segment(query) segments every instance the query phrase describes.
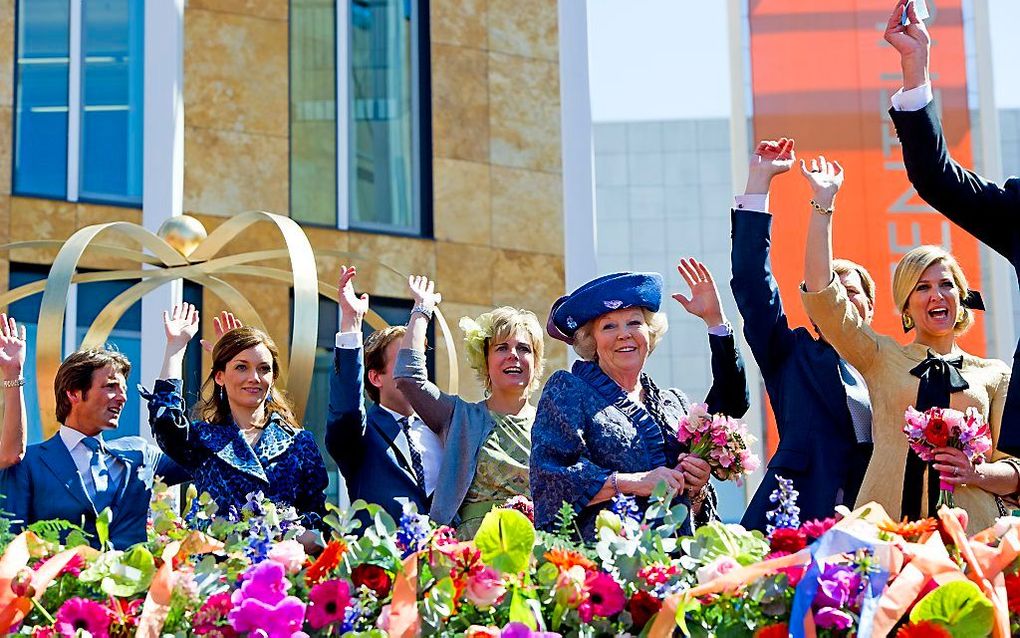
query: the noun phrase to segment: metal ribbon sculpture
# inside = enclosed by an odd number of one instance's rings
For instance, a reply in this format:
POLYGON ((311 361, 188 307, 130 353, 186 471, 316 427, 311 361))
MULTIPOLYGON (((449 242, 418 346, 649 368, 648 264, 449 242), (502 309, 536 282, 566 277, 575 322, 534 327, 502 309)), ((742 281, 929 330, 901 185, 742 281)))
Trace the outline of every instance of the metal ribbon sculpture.
MULTIPOLYGON (((200 222, 188 216, 173 217, 157 234, 131 222, 102 223, 81 228, 65 241, 53 240, 21 241, 0 246, 0 250, 27 249, 59 249, 47 279, 26 284, 0 295, 0 307, 42 291, 36 346, 36 383, 41 419, 45 436, 56 432, 55 399, 52 390, 55 374, 62 360, 63 328, 68 295, 72 284, 107 281, 140 280, 117 296, 100 312, 88 330, 79 348, 84 349, 102 346, 124 313, 147 293, 173 280, 186 279, 213 291, 245 324, 265 330, 264 323, 255 308, 236 288, 222 279, 224 275, 246 276, 286 284, 294 288, 294 308, 289 360, 281 369, 281 380, 293 400, 297 418, 302 420, 311 388, 318 329, 318 298, 322 296, 338 302, 338 292, 335 285, 318 279, 315 254, 349 259, 353 262, 374 264, 402 277, 406 275, 374 258, 347 251, 313 250, 302 228, 289 217, 261 211, 250 211, 231 217, 206 237, 200 222), (225 246, 260 221, 273 224, 283 240, 283 248, 218 256, 225 246), (95 254, 141 263, 142 269, 77 272, 78 264, 87 250, 95 254), (142 251, 96 243, 101 234, 115 234, 141 245, 142 251), (254 263, 284 258, 290 260, 289 270, 254 263)), ((458 390, 458 370, 455 347, 445 318, 437 309, 436 316, 447 350, 449 369, 448 391, 454 395, 458 390)), ((375 330, 389 325, 370 308, 365 319, 375 330)))

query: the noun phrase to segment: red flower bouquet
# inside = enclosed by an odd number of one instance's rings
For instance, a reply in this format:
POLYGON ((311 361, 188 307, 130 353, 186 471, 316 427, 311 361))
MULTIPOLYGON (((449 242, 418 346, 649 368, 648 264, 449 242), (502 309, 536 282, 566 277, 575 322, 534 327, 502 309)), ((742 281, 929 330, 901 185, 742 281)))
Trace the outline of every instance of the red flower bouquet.
MULTIPOLYGON (((923 461, 933 462, 936 448, 953 447, 963 451, 970 461, 977 464, 984 460, 984 454, 992 448, 990 428, 982 416, 975 408, 971 407, 964 412, 947 408, 931 408, 924 412, 919 412, 911 406, 906 410, 904 431, 910 447, 923 461)), ((938 505, 954 506, 953 496, 954 486, 944 480, 940 480, 940 493, 938 505)))

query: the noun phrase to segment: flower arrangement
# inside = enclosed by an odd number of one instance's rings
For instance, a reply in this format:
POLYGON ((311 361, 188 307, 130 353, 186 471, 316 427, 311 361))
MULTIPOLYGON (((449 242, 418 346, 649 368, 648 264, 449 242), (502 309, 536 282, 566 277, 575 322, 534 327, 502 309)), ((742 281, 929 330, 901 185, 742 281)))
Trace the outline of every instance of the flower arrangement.
POLYGON ((486 312, 473 319, 465 316, 460 319, 458 324, 464 334, 465 354, 469 366, 479 374, 484 374, 486 369, 486 341, 493 337, 493 326, 495 315, 491 312, 486 312))
POLYGON ((702 458, 708 462, 715 477, 720 480, 733 480, 740 484, 744 475, 750 474, 757 470, 760 465, 760 458, 748 449, 756 440, 748 431, 746 425, 741 421, 722 414, 710 415, 706 404, 700 403, 691 406, 687 414, 680 419, 677 436, 679 441, 689 447, 691 453, 702 458))
MULTIPOLYGON (((907 437, 910 448, 925 462, 933 462, 937 448, 953 447, 961 450, 972 463, 978 464, 984 461, 984 454, 992 448, 992 442, 990 428, 976 408, 970 407, 964 412, 947 408, 931 408, 921 413, 911 406, 906 411, 903 431, 907 437)), ((955 487, 940 476, 940 492, 938 505, 954 506, 953 495, 955 487)))
POLYGON ((889 635, 900 637, 1008 635, 1020 629, 1020 576, 1016 572, 1020 519, 1001 519, 995 527, 968 539, 963 534, 958 510, 942 509, 938 519, 893 524, 875 503, 836 519, 800 523, 792 513, 797 494, 788 481, 776 501, 782 523, 770 535, 716 522, 700 527, 688 538, 676 533, 689 514, 683 504, 674 505, 663 486, 653 494, 644 513, 623 497, 598 518, 595 546, 574 545, 574 511, 565 506, 555 532, 537 532, 524 513, 526 502, 489 512, 472 542, 459 542, 450 527, 437 527, 411 508, 396 522, 377 506, 356 502, 349 511, 334 510, 325 518, 329 533, 317 534, 288 521, 286 510, 253 495, 246 515, 219 515, 213 503, 189 493, 185 517, 178 516, 157 490, 148 542, 122 551, 61 543, 58 536, 29 534, 3 539, 0 573, 17 575, 0 581, 0 633, 38 637, 163 635, 216 637, 264 636, 270 638, 424 636, 525 637, 670 636, 677 627, 685 635, 803 636, 803 619, 810 614, 818 636, 889 635), (361 530, 354 513, 368 512, 372 523, 361 530))

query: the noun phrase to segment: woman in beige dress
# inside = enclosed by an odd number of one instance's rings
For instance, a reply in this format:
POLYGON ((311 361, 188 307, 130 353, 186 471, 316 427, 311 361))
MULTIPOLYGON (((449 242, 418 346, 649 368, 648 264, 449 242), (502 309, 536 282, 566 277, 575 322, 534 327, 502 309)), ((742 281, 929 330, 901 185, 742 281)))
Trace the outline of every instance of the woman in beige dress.
POLYGON ((938 448, 934 463, 929 468, 909 448, 903 429, 906 408, 947 407, 962 411, 974 406, 989 423, 994 444, 998 439, 1010 368, 1002 361, 974 356, 960 349, 956 339, 973 323, 973 310, 981 307, 979 296, 970 290, 961 266, 951 254, 937 246, 921 246, 909 252, 898 262, 893 279, 894 300, 906 333, 913 331, 914 341, 906 345, 873 331, 861 318, 838 279, 832 277, 831 223, 836 194, 843 182, 843 168, 820 157, 811 161, 810 171, 802 160, 802 171, 810 185, 814 196, 806 250, 803 301, 808 314, 820 333, 865 378, 871 395, 874 450, 856 504, 878 501, 892 517, 934 516, 940 473, 955 487, 955 503, 968 512, 971 534, 993 524, 1000 511, 1000 497, 1017 492, 1020 470, 1016 461, 992 448, 983 463, 973 464, 958 448, 938 448))

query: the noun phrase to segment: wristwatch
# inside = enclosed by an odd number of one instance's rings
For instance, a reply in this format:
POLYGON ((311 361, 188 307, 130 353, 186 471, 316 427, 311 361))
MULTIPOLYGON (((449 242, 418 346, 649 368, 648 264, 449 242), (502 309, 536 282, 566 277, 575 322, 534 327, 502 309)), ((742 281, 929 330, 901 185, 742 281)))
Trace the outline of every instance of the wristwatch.
POLYGON ((11 388, 22 387, 26 385, 26 379, 22 376, 15 379, 6 379, 2 381, 2 386, 5 388, 11 388))
POLYGON ((433 316, 434 308, 427 307, 423 304, 418 303, 411 309, 411 314, 417 313, 423 315, 427 320, 431 320, 433 316))

